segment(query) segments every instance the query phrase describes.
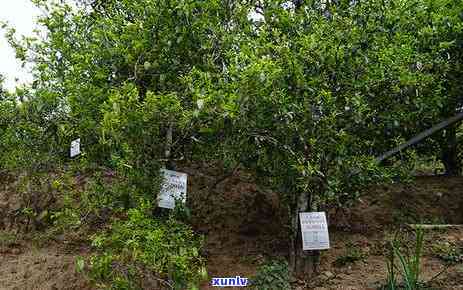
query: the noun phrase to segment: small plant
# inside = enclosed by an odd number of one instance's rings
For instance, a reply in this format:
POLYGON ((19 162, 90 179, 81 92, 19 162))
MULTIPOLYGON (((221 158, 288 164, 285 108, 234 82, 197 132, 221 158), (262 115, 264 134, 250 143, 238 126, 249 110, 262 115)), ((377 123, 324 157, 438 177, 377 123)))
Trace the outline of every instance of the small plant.
POLYGON ((290 276, 287 262, 279 260, 272 260, 269 262, 265 263, 259 267, 255 276, 251 280, 251 288, 259 290, 270 290, 291 289, 290 282, 290 276))
MULTIPOLYGON (((93 246, 99 253, 90 258, 88 275, 93 282, 101 288, 122 289, 193 289, 208 276, 202 258, 199 253, 201 245, 201 239, 195 235, 188 226, 171 218, 164 220, 157 220, 138 209, 130 209, 126 220, 114 221, 109 232, 93 236, 93 246), (151 286, 145 285, 147 281, 152 281, 151 286)), ((78 269, 84 269, 83 261, 78 261, 78 269)))
POLYGON ((436 175, 445 172, 445 168, 444 165, 441 160, 440 160, 435 156, 419 156, 419 158, 416 158, 415 163, 415 167, 414 171, 419 174, 426 175, 432 175, 432 174, 436 175))
POLYGON ((431 249, 433 255, 440 259, 449 264, 452 264, 463 263, 463 248, 459 247, 456 244, 448 242, 441 242, 434 244, 431 249))
POLYGON ((388 273, 386 286, 383 288, 389 290, 401 289, 412 290, 421 289, 422 283, 420 282, 421 266, 421 261, 424 243, 424 233, 422 229, 417 229, 415 232, 415 246, 411 253, 408 248, 404 248, 397 236, 391 241, 389 243, 389 250, 387 264, 387 269, 388 273), (397 283, 396 276, 397 278, 396 271, 400 272, 403 279, 403 285, 397 283), (395 261, 397 257, 399 262, 397 267, 395 261))
POLYGON ((366 259, 367 255, 367 254, 357 247, 356 248, 353 244, 349 243, 346 250, 345 254, 342 255, 336 258, 335 262, 334 260, 334 265, 337 267, 343 267, 347 265, 348 264, 354 263, 357 261, 362 261, 366 259))
POLYGON ((14 234, 9 232, 4 231, 0 231, 0 247, 9 247, 16 244, 17 242, 18 237, 14 234))

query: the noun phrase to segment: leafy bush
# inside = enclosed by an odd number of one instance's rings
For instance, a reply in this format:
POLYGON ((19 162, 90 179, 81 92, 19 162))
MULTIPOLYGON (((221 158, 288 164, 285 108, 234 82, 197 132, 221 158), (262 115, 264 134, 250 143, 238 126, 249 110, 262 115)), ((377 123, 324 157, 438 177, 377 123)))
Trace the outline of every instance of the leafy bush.
POLYGON ((88 273, 92 280, 102 287, 112 287, 116 289, 144 289, 143 283, 153 282, 162 288, 169 284, 175 289, 195 289, 200 281, 208 277, 204 266, 204 262, 200 255, 202 243, 201 239, 195 235, 188 226, 171 218, 164 221, 153 218, 142 211, 137 209, 130 209, 126 220, 114 221, 110 229, 104 233, 93 236, 92 245, 98 250, 99 254, 92 257, 90 261, 88 273))
POLYGON ((116 170, 124 179, 129 190, 150 194, 159 190, 159 170, 165 161, 165 151, 168 147, 166 135, 168 129, 171 125, 173 130, 180 131, 187 126, 189 119, 181 104, 180 99, 175 93, 158 95, 150 91, 146 92, 145 96, 141 98, 139 91, 133 84, 127 84, 119 89, 114 89, 102 107, 103 119, 101 123, 101 144, 105 146, 110 154, 109 160, 110 166, 116 170))
POLYGON ((290 276, 287 262, 280 260, 272 260, 264 264, 259 267, 255 276, 251 279, 250 284, 253 289, 262 290, 276 290, 291 289, 290 282, 290 276))

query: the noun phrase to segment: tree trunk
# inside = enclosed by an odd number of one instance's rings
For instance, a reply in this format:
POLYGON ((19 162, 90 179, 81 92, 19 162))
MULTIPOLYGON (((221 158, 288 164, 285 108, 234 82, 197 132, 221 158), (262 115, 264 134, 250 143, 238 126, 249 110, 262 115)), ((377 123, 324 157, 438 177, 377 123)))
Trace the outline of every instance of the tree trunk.
POLYGON ((311 207, 311 196, 307 193, 300 193, 297 202, 297 206, 291 211, 292 213, 291 226, 294 231, 291 236, 289 262, 290 268, 295 276, 299 278, 309 278, 314 276, 318 272, 319 256, 319 251, 303 251, 302 236, 299 215, 300 212, 314 211, 317 210, 311 207))
POLYGON ((298 236, 297 232, 299 219, 297 212, 297 208, 293 208, 289 207, 289 213, 291 218, 290 223, 290 227, 291 231, 290 235, 289 256, 289 269, 295 276, 297 267, 296 268, 297 252, 297 240, 298 236))
POLYGON ((442 158, 441 158, 445 168, 445 175, 452 176, 457 176, 461 174, 461 165, 458 159, 458 153, 456 131, 456 126, 451 126, 453 127, 448 128, 445 132, 443 143, 441 146, 442 154, 442 158))
POLYGON ((170 121, 169 126, 166 135, 166 142, 165 153, 166 165, 166 169, 173 170, 175 170, 175 166, 173 161, 171 157, 172 157, 172 153, 173 135, 173 123, 171 122, 170 121))

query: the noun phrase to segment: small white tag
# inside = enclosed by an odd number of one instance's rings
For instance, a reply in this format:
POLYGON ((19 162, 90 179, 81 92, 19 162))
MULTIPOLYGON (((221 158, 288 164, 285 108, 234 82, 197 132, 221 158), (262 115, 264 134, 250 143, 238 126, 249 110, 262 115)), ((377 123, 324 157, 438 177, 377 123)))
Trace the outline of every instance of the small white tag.
POLYGON ((299 214, 301 227, 303 247, 303 250, 322 250, 330 248, 328 228, 326 218, 325 212, 304 212, 299 214))
POLYGON ((184 203, 186 202, 187 184, 187 174, 179 172, 163 169, 161 169, 161 173, 163 177, 163 182, 161 185, 161 189, 158 198, 158 205, 159 207, 171 209, 175 208, 175 201, 180 200, 184 203))
POLYGON ((72 158, 80 154, 81 153, 80 148, 80 138, 71 142, 70 153, 70 157, 72 158))

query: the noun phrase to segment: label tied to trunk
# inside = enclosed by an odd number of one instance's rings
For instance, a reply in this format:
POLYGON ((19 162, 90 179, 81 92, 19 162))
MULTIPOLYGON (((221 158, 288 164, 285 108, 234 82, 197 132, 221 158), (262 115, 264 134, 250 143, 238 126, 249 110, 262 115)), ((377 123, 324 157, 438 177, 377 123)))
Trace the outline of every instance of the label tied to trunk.
POLYGON ((175 208, 175 201, 181 201, 182 203, 186 203, 187 181, 187 174, 179 172, 163 169, 161 169, 161 174, 163 178, 163 183, 161 184, 161 188, 158 199, 158 206, 164 208, 172 209, 175 208))
POLYGON ((325 212, 302 212, 304 213, 299 213, 301 229, 302 234, 303 250, 322 250, 330 248, 328 228, 326 218, 325 212))

